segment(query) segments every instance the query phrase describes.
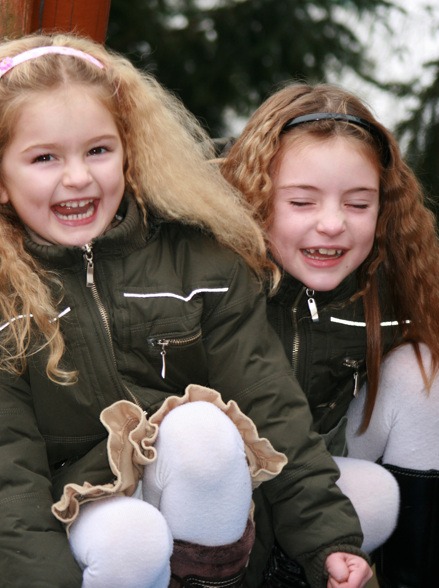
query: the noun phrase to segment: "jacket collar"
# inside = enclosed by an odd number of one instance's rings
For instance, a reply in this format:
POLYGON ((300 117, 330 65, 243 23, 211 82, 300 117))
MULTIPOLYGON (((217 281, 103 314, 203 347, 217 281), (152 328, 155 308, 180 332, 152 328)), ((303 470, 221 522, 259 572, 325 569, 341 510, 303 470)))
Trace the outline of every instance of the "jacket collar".
MULTIPOLYGON (((134 198, 128 195, 124 197, 117 213, 123 217, 121 221, 91 242, 94 252, 103 257, 125 255, 143 246, 147 238, 147 232, 143 225, 140 211, 134 198)), ((76 268, 79 264, 83 267, 83 259, 84 249, 78 246, 42 245, 33 241, 29 235, 25 235, 24 240, 25 248, 33 256, 55 268, 76 268)))
MULTIPOLYGON (((342 302, 348 300, 359 288, 357 277, 357 273, 353 272, 342 281, 334 290, 322 292, 315 291, 313 295, 317 302, 324 305, 334 302, 342 302)), ((304 284, 283 270, 281 281, 277 291, 272 298, 277 303, 287 306, 291 306, 301 290, 307 288, 304 284)))

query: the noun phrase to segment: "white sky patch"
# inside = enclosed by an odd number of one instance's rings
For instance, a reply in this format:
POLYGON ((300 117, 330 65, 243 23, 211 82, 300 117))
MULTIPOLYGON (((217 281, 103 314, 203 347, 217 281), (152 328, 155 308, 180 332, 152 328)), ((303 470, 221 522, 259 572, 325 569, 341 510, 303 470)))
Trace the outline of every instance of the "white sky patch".
MULTIPOLYGON (((379 23, 376 17, 362 18, 361 23, 353 12, 340 12, 340 20, 356 33, 366 48, 366 56, 370 56, 376 63, 376 68, 372 75, 381 82, 413 82, 414 88, 427 87, 433 82, 434 71, 430 68, 426 69, 422 66, 429 61, 439 60, 439 0, 393 0, 393 3, 403 8, 405 14, 395 9, 388 12, 388 21, 384 24, 379 23)), ((410 109, 417 106, 417 98, 402 99, 378 89, 374 86, 365 82, 353 73, 343 71, 329 73, 329 81, 340 84, 366 101, 380 122, 391 129, 408 115, 410 109)))

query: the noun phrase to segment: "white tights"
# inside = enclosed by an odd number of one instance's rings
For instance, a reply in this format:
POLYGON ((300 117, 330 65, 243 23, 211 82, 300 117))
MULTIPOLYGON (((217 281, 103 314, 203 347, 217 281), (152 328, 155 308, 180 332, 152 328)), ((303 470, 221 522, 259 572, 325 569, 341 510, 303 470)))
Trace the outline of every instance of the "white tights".
MULTIPOLYGON (((410 344, 406 344, 393 351, 384 361, 381 367, 378 393, 369 426, 363 434, 357 434, 362 423, 367 394, 367 387, 363 386, 358 395, 351 403, 348 412, 347 438, 350 456, 364 469, 364 496, 357 500, 359 510, 365 508, 365 516, 360 515, 360 519, 365 521, 364 529, 369 520, 376 521, 376 528, 383 527, 394 513, 396 501, 392 498, 388 482, 379 482, 380 478, 367 477, 367 463, 372 467, 379 458, 383 464, 414 470, 439 469, 439 453, 438 449, 439 431, 439 375, 434 378, 429 394, 425 389, 425 385, 415 352, 410 344)), ((428 377, 431 372, 431 353, 425 345, 421 344, 420 348, 423 364, 428 377)), ((362 492, 362 481, 355 492, 362 492)), ((350 488, 345 492, 349 496, 350 488)), ((377 531, 373 531, 374 535, 378 536, 377 531)))
POLYGON ((384 542, 390 535, 396 526, 399 508, 399 490, 397 482, 390 472, 381 466, 372 462, 361 459, 357 459, 346 457, 334 457, 341 474, 337 484, 344 494, 351 500, 360 521, 364 537, 362 548, 365 552, 370 553, 384 542))
POLYGON ((166 416, 160 426, 158 439, 156 443, 157 460, 145 468, 143 484, 143 501, 133 497, 113 497, 85 504, 71 528, 69 540, 73 554, 83 571, 83 588, 167 588, 170 577, 170 559, 174 538, 209 546, 228 544, 236 541, 244 534, 251 502, 251 482, 242 439, 233 422, 218 408, 211 403, 199 401, 178 406, 166 416))

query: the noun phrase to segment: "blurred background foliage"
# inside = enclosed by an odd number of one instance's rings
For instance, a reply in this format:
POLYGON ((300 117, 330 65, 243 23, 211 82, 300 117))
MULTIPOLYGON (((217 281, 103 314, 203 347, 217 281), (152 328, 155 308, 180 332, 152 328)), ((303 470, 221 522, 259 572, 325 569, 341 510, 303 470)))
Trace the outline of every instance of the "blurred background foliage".
POLYGON ((213 138, 236 133, 236 120, 245 120, 261 102, 283 82, 292 79, 314 83, 334 79, 334 74, 347 71, 393 95, 395 101, 408 96, 417 96, 416 104, 394 129, 404 148, 405 155, 432 198, 432 207, 438 213, 434 198, 439 192, 439 61, 424 64, 434 75, 434 81, 427 89, 414 79, 408 83, 380 82, 378 73, 381 60, 389 56, 380 55, 376 64, 365 49, 364 40, 354 23, 368 22, 369 28, 378 22, 388 36, 400 33, 391 28, 390 11, 395 9, 395 0, 128 0, 111 0, 106 44, 129 57, 134 64, 154 74, 160 82, 179 96, 191 112, 196 115, 213 138), (349 13, 354 19, 345 18, 349 13))
POLYGON ((220 135, 228 131, 228 113, 233 112, 245 116, 261 103, 278 83, 291 78, 322 81, 328 68, 349 67, 366 77, 373 68, 364 58, 361 44, 354 31, 346 27, 336 16, 337 9, 341 7, 361 12, 377 12, 389 3, 385 0, 223 0, 217 2, 205 0, 119 0, 112 0, 108 30, 107 45, 126 53, 136 64, 155 74, 164 85, 178 94, 188 108, 206 124, 212 134, 220 135))
MULTIPOLYGON (((432 73, 433 82, 428 86, 423 88, 415 81, 414 85, 395 87, 396 96, 405 96, 411 93, 416 95, 418 99, 417 106, 411 109, 408 116, 396 126, 395 133, 406 146, 404 152, 407 161, 414 170, 423 185, 430 200, 428 204, 438 218, 439 216, 439 60, 424 64, 424 68, 432 73)), ((439 55, 439 39, 438 41, 438 57, 439 55)))

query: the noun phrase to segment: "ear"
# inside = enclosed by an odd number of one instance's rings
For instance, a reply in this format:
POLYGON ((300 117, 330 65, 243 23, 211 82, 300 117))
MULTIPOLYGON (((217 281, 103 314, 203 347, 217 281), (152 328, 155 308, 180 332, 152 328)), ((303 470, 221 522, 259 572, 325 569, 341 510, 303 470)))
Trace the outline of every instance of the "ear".
POLYGON ((9 202, 9 196, 7 191, 5 187, 0 184, 0 202, 1 204, 5 204, 9 202))

